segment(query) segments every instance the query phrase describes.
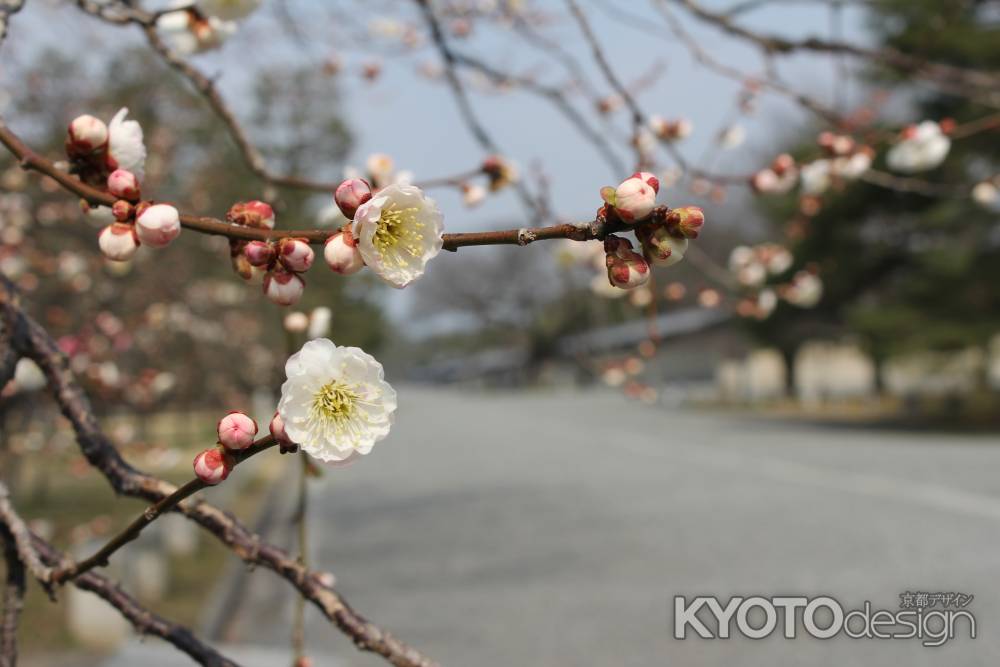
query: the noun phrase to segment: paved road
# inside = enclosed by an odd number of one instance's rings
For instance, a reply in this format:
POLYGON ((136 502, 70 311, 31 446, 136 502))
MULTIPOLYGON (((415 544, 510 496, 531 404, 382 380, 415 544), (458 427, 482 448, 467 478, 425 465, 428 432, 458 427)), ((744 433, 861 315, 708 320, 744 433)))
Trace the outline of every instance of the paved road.
MULTIPOLYGON (((997 665, 1000 654, 1000 443, 997 437, 870 431, 802 425, 726 415, 669 411, 635 404, 611 394, 465 394, 403 388, 396 430, 363 463, 331 473, 316 493, 312 508, 315 561, 336 571, 340 589, 357 608, 447 666, 604 665, 623 667, 726 665, 997 665), (971 592, 980 635, 974 642, 964 637, 938 649, 921 647, 916 640, 785 639, 673 640, 673 595, 831 594, 852 608, 870 599, 875 607, 898 609, 898 594, 906 590, 971 592)), ((250 597, 237 613, 236 640, 266 644, 285 644, 291 603, 271 574, 253 573, 250 597)), ((308 629, 309 641, 324 664, 359 667, 383 663, 361 653, 314 615, 308 629)))

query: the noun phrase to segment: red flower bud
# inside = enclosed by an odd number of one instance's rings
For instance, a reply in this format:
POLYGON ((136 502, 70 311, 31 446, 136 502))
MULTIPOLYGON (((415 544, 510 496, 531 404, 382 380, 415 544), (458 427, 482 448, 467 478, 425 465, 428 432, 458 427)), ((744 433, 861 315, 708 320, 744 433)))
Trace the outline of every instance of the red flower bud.
POLYGON ((138 179, 132 172, 122 169, 117 169, 108 176, 107 183, 108 191, 114 196, 132 202, 138 201, 140 196, 140 185, 138 179))
POLYGON ((275 259, 276 251, 273 244, 265 241, 255 240, 247 242, 243 249, 243 253, 251 266, 258 267, 267 267, 275 259))
POLYGON ((372 189, 369 183, 363 179, 357 178, 351 178, 340 183, 336 189, 334 195, 334 201, 345 217, 349 220, 353 220, 355 214, 358 208, 372 198, 372 189))
POLYGON ((234 466, 232 458, 218 448, 212 448, 202 452, 194 459, 193 466, 196 476, 203 482, 209 485, 216 485, 228 477, 234 466))
POLYGON ((232 205, 226 215, 226 219, 231 223, 250 227, 266 229, 273 229, 275 222, 275 215, 272 207, 265 202, 257 200, 238 202, 232 205))
POLYGON ((700 230, 704 223, 705 219, 703 210, 697 206, 688 206, 671 210, 666 219, 667 225, 670 232, 687 239, 693 239, 698 237, 700 230))

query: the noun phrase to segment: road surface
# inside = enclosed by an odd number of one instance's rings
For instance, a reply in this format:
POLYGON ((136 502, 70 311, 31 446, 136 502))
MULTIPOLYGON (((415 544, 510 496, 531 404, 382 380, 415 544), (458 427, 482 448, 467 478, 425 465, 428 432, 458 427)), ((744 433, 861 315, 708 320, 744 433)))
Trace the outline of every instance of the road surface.
MULTIPOLYGON (((641 405, 610 393, 477 394, 404 388, 394 433, 358 465, 332 471, 315 488, 311 509, 314 565, 335 571, 339 588, 355 608, 446 666, 507 667, 511 665, 649 667, 655 665, 769 667, 776 665, 997 665, 1000 656, 1000 440, 994 437, 827 427, 641 405), (832 595, 849 611, 870 600, 874 609, 898 610, 901 592, 960 592, 976 596, 966 607, 976 617, 978 637, 972 641, 959 623, 960 636, 939 648, 924 648, 918 640, 782 638, 780 630, 764 640, 673 638, 674 595, 735 596, 832 595)), ((248 577, 248 597, 234 613, 229 639, 259 645, 285 645, 292 601, 274 575, 259 570, 248 577)), ((321 665, 356 667, 384 664, 377 658, 361 654, 313 611, 307 638, 321 665)))

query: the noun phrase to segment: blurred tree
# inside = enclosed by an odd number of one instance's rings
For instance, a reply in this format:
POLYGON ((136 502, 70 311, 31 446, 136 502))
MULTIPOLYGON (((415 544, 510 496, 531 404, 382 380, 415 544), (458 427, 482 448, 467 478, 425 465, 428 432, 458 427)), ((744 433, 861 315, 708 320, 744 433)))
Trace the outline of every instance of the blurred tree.
MULTIPOLYGON (((824 196, 820 212, 807 218, 798 214, 798 203, 793 196, 764 202, 767 217, 783 226, 797 262, 784 278, 805 266, 817 264, 825 286, 822 300, 816 308, 803 310, 782 302, 768 320, 747 322, 755 337, 779 347, 789 360, 800 344, 810 338, 855 333, 880 366, 889 356, 919 350, 956 350, 972 346, 984 348, 1000 328, 1000 246, 996 212, 973 201, 970 196, 938 197, 889 190, 856 180, 824 196)), ((883 45, 941 62, 987 70, 1000 69, 1000 27, 991 11, 996 4, 984 1, 942 2, 935 0, 881 0, 870 4, 872 30, 883 45)), ((996 175, 1000 138, 995 130, 953 142, 949 156, 940 167, 924 175, 929 181, 949 183, 973 182, 996 175)), ((959 124, 992 114, 990 106, 970 100, 917 88, 911 81, 874 68, 870 78, 910 96, 919 116, 935 120, 951 117, 959 124)), ((815 144, 799 144, 796 152, 815 154, 815 144)), ((882 159, 874 166, 886 170, 882 159)))

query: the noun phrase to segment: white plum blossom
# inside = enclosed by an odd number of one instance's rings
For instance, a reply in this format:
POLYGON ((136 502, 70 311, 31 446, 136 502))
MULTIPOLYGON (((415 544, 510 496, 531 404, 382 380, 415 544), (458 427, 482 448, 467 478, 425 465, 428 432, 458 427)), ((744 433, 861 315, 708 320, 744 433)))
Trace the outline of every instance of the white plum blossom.
POLYGON ((39 390, 46 386, 47 381, 43 372, 39 366, 31 359, 25 357, 18 360, 15 366, 14 374, 12 379, 18 392, 30 392, 39 390))
POLYGON ((109 135, 108 146, 109 166, 126 170, 135 175, 139 181, 143 181, 146 156, 146 150, 143 140, 143 131, 138 121, 125 119, 128 113, 128 108, 122 108, 115 115, 108 126, 109 135))
POLYGON ((902 140, 890 149, 887 155, 887 164, 892 170, 903 173, 915 173, 930 170, 940 165, 946 157, 950 149, 951 142, 948 136, 944 134, 939 123, 932 121, 924 121, 918 125, 909 127, 904 131, 902 140))
POLYGON ((357 244, 350 229, 346 230, 327 239, 324 248, 324 259, 329 267, 335 272, 344 275, 350 275, 357 272, 365 265, 357 244))
POLYGON ((278 409, 287 437, 316 459, 327 462, 343 461, 355 454, 368 454, 376 443, 388 435, 397 405, 396 392, 384 379, 383 366, 360 348, 337 346, 327 338, 308 341, 300 351, 290 357, 286 364, 286 380, 282 387, 278 409))
POLYGON ((416 186, 393 184, 377 192, 374 197, 359 208, 354 219, 355 226, 353 233, 365 263, 384 280, 396 288, 402 288, 423 275, 427 262, 439 253, 443 245, 443 217, 434 200, 425 196, 416 186))

